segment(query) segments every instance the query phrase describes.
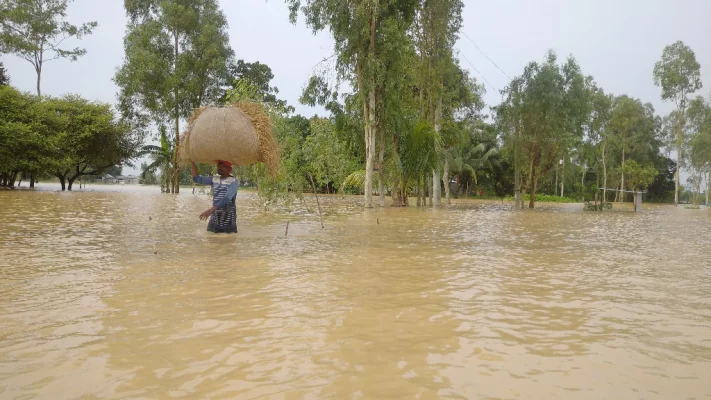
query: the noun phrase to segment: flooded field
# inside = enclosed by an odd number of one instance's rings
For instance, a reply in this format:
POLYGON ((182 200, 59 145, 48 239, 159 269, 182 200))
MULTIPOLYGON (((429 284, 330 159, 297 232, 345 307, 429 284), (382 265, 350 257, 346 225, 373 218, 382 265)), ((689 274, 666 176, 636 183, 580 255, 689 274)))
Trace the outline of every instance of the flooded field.
POLYGON ((325 229, 321 229, 314 197, 308 197, 291 210, 263 211, 255 194, 243 191, 238 194, 238 235, 224 236, 209 234, 197 216, 211 205, 209 197, 185 191, 178 196, 160 194, 157 188, 91 186, 84 192, 0 191, 0 399, 209 399, 305 398, 632 399, 710 399, 711 387, 711 211, 646 205, 643 214, 582 212, 582 204, 556 205, 540 204, 540 210, 512 211, 512 203, 456 201, 451 207, 361 210, 359 197, 322 196, 325 229))

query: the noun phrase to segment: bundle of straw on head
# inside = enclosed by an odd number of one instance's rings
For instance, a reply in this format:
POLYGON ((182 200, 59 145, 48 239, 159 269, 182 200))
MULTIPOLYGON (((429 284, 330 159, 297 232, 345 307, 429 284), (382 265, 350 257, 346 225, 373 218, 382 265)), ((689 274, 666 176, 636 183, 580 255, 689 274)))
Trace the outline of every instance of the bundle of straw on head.
POLYGON ((262 105, 258 103, 246 102, 239 102, 231 105, 240 110, 248 116, 257 135, 259 144, 259 154, 258 161, 265 163, 268 174, 273 177, 276 177, 278 173, 280 154, 278 145, 273 133, 273 129, 271 119, 265 111, 262 105))
POLYGON ((235 165, 248 165, 257 162, 264 162, 269 176, 274 177, 278 174, 279 158, 279 149, 273 134, 271 120, 261 104, 248 102, 239 102, 226 107, 204 107, 196 110, 188 122, 188 127, 181 140, 179 153, 182 163, 195 162, 214 163, 218 160, 224 160, 229 161, 235 165))

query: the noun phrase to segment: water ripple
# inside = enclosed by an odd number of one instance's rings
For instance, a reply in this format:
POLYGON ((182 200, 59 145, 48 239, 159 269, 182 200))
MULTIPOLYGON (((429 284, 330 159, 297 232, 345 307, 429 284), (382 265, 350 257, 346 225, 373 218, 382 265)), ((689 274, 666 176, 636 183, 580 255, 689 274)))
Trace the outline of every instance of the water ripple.
POLYGON ((321 229, 314 198, 265 212, 253 193, 239 192, 239 235, 218 237, 208 234, 198 216, 209 204, 209 197, 186 194, 175 196, 123 189, 114 191, 56 192, 0 192, 0 271, 0 398, 240 398, 487 398, 494 399, 703 398, 711 396, 707 382, 711 379, 711 272, 710 263, 711 211, 647 205, 643 214, 624 212, 584 213, 578 205, 540 205, 540 209, 515 211, 510 203, 457 201, 441 209, 359 209, 360 198, 333 196, 321 197, 325 228, 321 229))

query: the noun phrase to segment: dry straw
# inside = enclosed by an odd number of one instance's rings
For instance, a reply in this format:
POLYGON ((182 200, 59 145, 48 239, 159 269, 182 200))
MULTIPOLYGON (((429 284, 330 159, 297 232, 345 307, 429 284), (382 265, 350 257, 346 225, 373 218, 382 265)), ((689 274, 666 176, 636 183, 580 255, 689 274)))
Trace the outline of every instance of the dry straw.
POLYGON ((265 164, 268 174, 272 177, 276 177, 278 173, 280 154, 278 144, 274 136, 271 119, 265 111, 262 105, 258 103, 244 102, 239 102, 231 106, 240 110, 247 115, 251 122, 258 137, 259 145, 259 161, 265 164))
POLYGON ((273 133, 271 120, 261 104, 249 102, 239 102, 226 107, 203 107, 196 110, 188 121, 188 126, 180 142, 180 157, 183 164, 193 161, 200 162, 214 162, 218 159, 224 159, 236 165, 247 165, 256 162, 264 162, 267 172, 272 177, 276 177, 278 172, 280 153, 279 148, 273 133))

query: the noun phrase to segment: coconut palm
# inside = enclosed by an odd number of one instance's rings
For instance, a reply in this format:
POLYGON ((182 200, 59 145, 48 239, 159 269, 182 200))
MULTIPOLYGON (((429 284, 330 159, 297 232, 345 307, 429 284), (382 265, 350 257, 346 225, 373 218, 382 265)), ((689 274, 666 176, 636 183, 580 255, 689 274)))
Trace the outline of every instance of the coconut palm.
POLYGON ((484 142, 475 146, 457 147, 447 153, 448 161, 452 172, 457 178, 457 195, 459 192, 459 186, 462 181, 462 175, 468 172, 476 185, 478 182, 477 170, 492 169, 499 164, 496 158, 498 154, 498 150, 493 147, 487 150, 484 142))

